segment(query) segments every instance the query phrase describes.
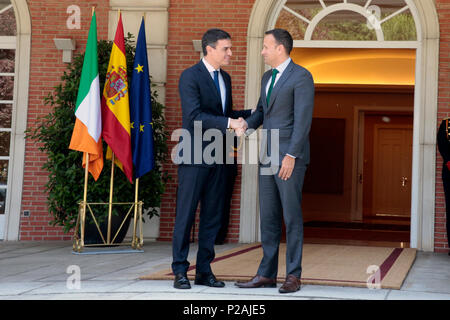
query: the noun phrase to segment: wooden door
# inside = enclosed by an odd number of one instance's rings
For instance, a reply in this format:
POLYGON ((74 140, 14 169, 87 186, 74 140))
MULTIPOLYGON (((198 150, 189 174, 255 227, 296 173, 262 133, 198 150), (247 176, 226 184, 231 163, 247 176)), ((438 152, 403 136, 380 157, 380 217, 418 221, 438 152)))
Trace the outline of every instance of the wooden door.
POLYGON ((373 200, 373 214, 377 216, 410 216, 411 192, 411 173, 412 167, 411 163, 412 147, 412 127, 399 125, 395 126, 389 125, 375 125, 374 149, 373 200))
POLYGON ((381 118, 374 116, 370 116, 365 120, 369 125, 365 132, 369 137, 365 140, 371 143, 365 144, 364 169, 364 218, 377 217, 410 217, 411 201, 411 182, 412 160, 412 136, 413 130, 412 121, 412 117, 389 117, 394 121, 387 123, 377 120, 381 118))

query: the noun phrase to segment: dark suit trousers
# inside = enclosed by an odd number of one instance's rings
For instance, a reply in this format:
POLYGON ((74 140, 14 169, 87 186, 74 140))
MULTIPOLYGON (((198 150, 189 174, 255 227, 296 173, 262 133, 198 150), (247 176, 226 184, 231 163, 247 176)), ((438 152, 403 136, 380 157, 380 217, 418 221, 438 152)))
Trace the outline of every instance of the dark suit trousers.
POLYGON ((291 177, 286 181, 281 180, 277 175, 261 175, 260 169, 259 182, 260 218, 261 226, 261 237, 263 252, 263 258, 260 264, 257 274, 269 278, 277 278, 278 266, 279 247, 282 230, 282 214, 284 219, 286 227, 286 274, 292 274, 300 278, 302 270, 301 266, 303 245, 303 219, 301 206, 303 182, 306 170, 306 166, 300 166, 297 162, 291 177))
POLYGON ((198 249, 196 265, 196 273, 211 273, 210 264, 215 257, 214 246, 215 240, 220 227, 220 222, 222 214, 224 198, 224 185, 223 181, 224 171, 224 165, 219 165, 208 167, 180 165, 178 168, 178 177, 179 181, 178 185, 177 198, 176 217, 172 243, 173 255, 172 269, 174 274, 187 272, 189 267, 189 263, 187 259, 189 251, 189 239, 197 208, 199 202, 201 203, 199 231, 198 236, 198 249))
POLYGON ((224 200, 224 210, 222 216, 220 229, 218 233, 216 241, 219 242, 224 242, 226 238, 228 231, 230 215, 231 207, 231 202, 234 189, 234 185, 237 174, 237 164, 225 164, 225 175, 224 179, 225 183, 224 200))
POLYGON ((445 195, 446 211, 446 221, 447 237, 449 248, 450 246, 450 173, 445 164, 443 164, 443 168, 442 175, 444 190, 445 195))

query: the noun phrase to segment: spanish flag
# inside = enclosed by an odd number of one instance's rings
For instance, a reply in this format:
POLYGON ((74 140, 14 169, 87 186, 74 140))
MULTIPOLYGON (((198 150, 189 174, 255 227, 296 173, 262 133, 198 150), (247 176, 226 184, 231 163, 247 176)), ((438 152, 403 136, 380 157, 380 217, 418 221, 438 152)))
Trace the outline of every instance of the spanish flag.
POLYGON ((102 135, 108 146, 106 157, 108 159, 112 159, 112 151, 115 155, 115 162, 122 170, 132 184, 133 170, 131 147, 130 126, 129 93, 124 38, 122 19, 120 15, 107 71, 101 106, 102 112, 102 120, 103 128, 102 135))
POLYGON ((96 181, 98 179, 103 167, 103 152, 101 136, 102 128, 102 123, 100 105, 100 89, 98 67, 97 42, 97 34, 96 15, 94 11, 91 22, 89 32, 83 64, 79 88, 77 96, 75 114, 76 120, 69 148, 75 150, 83 152, 83 168, 86 164, 86 154, 89 153, 89 171, 96 181))

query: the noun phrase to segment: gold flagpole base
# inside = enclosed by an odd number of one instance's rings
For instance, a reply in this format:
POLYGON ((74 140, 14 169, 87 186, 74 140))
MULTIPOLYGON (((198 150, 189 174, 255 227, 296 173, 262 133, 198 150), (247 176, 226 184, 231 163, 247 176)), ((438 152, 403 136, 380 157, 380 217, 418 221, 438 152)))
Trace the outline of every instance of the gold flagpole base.
MULTIPOLYGON (((79 213, 77 220, 73 238, 73 251, 80 254, 87 247, 101 247, 124 246, 131 246, 131 248, 137 251, 143 249, 143 238, 142 211, 143 203, 142 201, 134 202, 112 203, 111 202, 105 203, 100 202, 96 203, 84 203, 82 200, 79 204, 79 213), (100 225, 92 209, 92 206, 104 206, 109 208, 113 206, 121 206, 129 209, 123 218, 120 225, 113 235, 112 239, 108 241, 107 239, 107 235, 102 232, 100 225), (102 241, 103 242, 86 244, 84 230, 86 221, 85 217, 87 212, 90 215, 91 219, 94 223, 97 231, 102 241), (134 211, 133 218, 133 232, 131 241, 115 242, 117 238, 128 218, 132 219, 131 212, 134 211)), ((107 230, 111 231, 111 225, 107 218, 106 220, 108 223, 107 230)))
POLYGON ((112 169, 110 191, 110 198, 108 203, 98 202, 87 202, 87 192, 88 164, 89 158, 87 155, 87 164, 85 170, 85 181, 83 198, 84 200, 79 202, 78 216, 76 222, 73 238, 73 252, 80 253, 87 247, 98 247, 125 246, 129 245, 133 250, 142 250, 143 246, 143 237, 142 212, 143 202, 138 200, 138 178, 136 185, 135 202, 115 202, 117 203, 112 202, 113 183, 114 171, 114 156, 112 160, 112 169), (89 214, 96 227, 102 241, 101 243, 93 243, 85 244, 86 215, 89 214), (111 228, 112 206, 127 206, 128 210, 121 222, 120 226, 113 236, 111 228), (116 243, 115 241, 128 218, 132 218, 130 215, 133 209, 134 213, 133 222, 133 232, 131 242, 124 242, 116 243), (106 217, 107 225, 107 234, 104 235, 97 219, 91 207, 98 205, 108 207, 108 213, 106 217), (138 237, 138 229, 140 233, 138 237))
POLYGON ((133 229, 133 233, 132 248, 138 250, 142 250, 143 246, 143 238, 142 211, 143 203, 144 202, 140 201, 135 203, 135 224, 133 229), (137 233, 139 228, 139 237, 137 233))

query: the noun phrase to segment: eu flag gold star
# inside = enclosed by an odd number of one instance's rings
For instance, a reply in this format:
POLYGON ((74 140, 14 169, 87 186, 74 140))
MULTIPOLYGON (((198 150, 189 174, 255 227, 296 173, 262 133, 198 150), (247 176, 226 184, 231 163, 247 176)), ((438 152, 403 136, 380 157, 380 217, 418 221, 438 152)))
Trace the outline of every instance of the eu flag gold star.
POLYGON ((138 64, 138 66, 134 69, 137 70, 138 73, 143 72, 143 66, 142 66, 138 64))
POLYGON ((140 132, 144 132, 144 126, 146 125, 140 125, 140 132))
POLYGON ((130 125, 131 129, 134 129, 134 122, 131 122, 130 125))

